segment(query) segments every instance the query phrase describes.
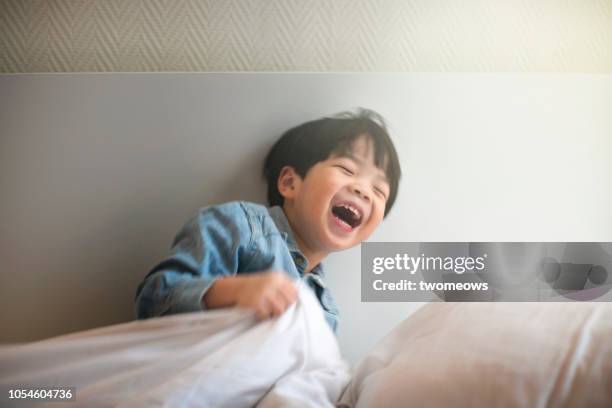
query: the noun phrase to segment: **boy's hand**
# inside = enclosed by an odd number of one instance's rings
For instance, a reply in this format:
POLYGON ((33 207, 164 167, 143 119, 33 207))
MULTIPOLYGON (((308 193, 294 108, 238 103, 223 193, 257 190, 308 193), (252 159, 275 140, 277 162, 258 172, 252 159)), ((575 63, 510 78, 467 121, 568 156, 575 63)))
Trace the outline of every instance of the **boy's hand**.
POLYGON ((258 273, 251 275, 247 275, 237 276, 242 280, 236 301, 236 306, 255 310, 257 316, 261 319, 278 316, 282 314, 288 307, 296 301, 297 295, 297 291, 293 282, 285 272, 272 271, 270 272, 258 273))
POLYGON ((211 309, 235 305, 240 307, 254 310, 258 318, 263 319, 280 315, 297 299, 297 290, 293 282, 285 272, 271 271, 245 275, 237 275, 221 279, 215 282, 205 295, 203 300, 207 308, 211 309))

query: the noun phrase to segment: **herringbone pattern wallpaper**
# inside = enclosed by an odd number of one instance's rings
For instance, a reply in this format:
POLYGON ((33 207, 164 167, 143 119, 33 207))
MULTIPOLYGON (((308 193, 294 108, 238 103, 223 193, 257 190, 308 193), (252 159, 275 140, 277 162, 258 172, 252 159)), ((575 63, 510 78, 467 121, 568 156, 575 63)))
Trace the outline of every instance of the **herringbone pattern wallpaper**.
POLYGON ((143 71, 413 71, 458 72, 612 72, 612 0, 164 0, 0 0, 0 72, 143 71))

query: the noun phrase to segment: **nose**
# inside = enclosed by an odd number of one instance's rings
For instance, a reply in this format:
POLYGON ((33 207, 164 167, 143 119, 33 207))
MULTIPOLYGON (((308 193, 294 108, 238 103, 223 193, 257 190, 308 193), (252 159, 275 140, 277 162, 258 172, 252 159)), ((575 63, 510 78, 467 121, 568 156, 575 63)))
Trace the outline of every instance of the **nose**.
POLYGON ((356 184, 355 184, 351 187, 353 192, 353 193, 359 196, 368 203, 370 200, 370 195, 364 187, 360 185, 356 184))

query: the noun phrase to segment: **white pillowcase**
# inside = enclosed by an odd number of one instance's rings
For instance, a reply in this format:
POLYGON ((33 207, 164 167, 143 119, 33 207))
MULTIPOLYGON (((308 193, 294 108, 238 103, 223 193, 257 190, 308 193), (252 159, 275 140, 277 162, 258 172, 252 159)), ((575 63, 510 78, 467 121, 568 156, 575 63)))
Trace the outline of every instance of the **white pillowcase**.
POLYGON ((605 303, 436 303, 426 305, 388 334, 356 368, 353 378, 342 397, 339 407, 551 407, 579 406, 600 407, 612 407, 612 305, 605 303))

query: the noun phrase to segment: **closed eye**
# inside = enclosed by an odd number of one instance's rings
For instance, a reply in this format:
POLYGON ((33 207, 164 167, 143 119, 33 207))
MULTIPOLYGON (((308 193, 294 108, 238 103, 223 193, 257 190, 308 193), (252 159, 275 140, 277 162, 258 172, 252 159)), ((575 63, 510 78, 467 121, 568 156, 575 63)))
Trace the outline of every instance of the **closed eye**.
POLYGON ((380 196, 385 199, 387 199, 387 195, 386 194, 382 189, 378 188, 374 188, 375 192, 380 196))
POLYGON ((336 167, 342 170, 345 174, 350 175, 354 175, 354 172, 348 168, 342 165, 336 165, 336 167))

